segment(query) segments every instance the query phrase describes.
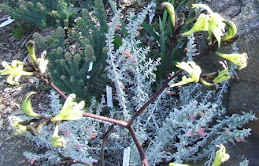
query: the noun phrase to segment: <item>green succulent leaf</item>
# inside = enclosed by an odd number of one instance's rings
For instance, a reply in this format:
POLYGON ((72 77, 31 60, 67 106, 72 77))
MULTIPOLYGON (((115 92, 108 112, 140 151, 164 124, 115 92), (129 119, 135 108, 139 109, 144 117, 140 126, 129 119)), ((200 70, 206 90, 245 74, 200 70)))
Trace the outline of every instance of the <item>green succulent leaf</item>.
POLYGON ((27 127, 23 125, 19 124, 19 122, 23 121, 22 119, 16 116, 13 116, 9 117, 9 120, 11 125, 15 130, 15 135, 21 134, 22 133, 27 132, 27 127))
POLYGON ((59 114, 55 116, 55 117, 50 120, 53 122, 63 120, 77 120, 82 118, 83 116, 83 111, 80 110, 83 109, 85 104, 84 101, 82 101, 79 103, 74 102, 76 95, 74 94, 70 94, 66 100, 59 114))
POLYGON ((221 57, 230 61, 239 67, 239 71, 240 70, 246 67, 247 65, 247 60, 248 58, 246 53, 240 54, 226 54, 218 52, 215 52, 217 55, 221 57))
POLYGON ((201 68, 197 65, 196 64, 194 61, 191 61, 187 62, 183 62, 179 63, 179 61, 176 65, 177 67, 187 72, 190 76, 188 79, 186 76, 183 76, 181 81, 177 83, 170 85, 170 87, 174 87, 179 86, 193 82, 197 83, 199 81, 201 72, 202 72, 201 68))
POLYGON ((33 95, 37 93, 33 91, 34 92, 30 92, 25 95, 22 101, 21 107, 24 113, 29 116, 34 117, 39 117, 37 118, 41 117, 41 115, 33 111, 33 110, 30 98, 32 94, 33 95))
POLYGON ((208 25, 209 20, 209 16, 202 13, 202 15, 201 13, 193 27, 188 31, 182 34, 183 37, 186 37, 196 32, 204 31, 208 31, 208 27, 209 23, 208 25))
POLYGON ((4 61, 2 62, 2 66, 6 69, 0 70, 0 75, 9 75, 7 79, 7 82, 12 85, 16 85, 20 83, 18 82, 21 76, 30 76, 34 74, 32 72, 28 72, 23 70, 24 63, 20 61, 16 60, 13 60, 10 66, 6 61, 4 61))

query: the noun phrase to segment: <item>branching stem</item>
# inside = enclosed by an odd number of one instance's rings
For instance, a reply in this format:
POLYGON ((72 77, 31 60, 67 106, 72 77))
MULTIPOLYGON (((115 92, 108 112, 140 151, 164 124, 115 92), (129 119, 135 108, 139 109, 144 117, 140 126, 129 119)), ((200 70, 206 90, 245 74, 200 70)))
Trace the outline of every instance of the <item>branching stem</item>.
MULTIPOLYGON (((85 112, 83 114, 84 117, 87 117, 104 121, 121 126, 122 127, 128 129, 131 136, 139 152, 142 162, 144 166, 148 166, 148 162, 146 158, 145 153, 138 139, 135 131, 132 125, 135 119, 144 112, 147 107, 156 100, 163 91, 167 88, 170 81, 181 73, 181 70, 179 70, 173 75, 167 78, 162 87, 145 103, 132 117, 128 123, 124 121, 110 118, 102 116, 89 113, 85 112)), ((55 91, 59 93, 62 98, 67 99, 67 96, 57 87, 55 85, 52 81, 50 76, 49 75, 48 79, 41 77, 41 80, 45 83, 51 86, 55 91)), ((74 161, 69 160, 69 162, 73 162, 74 164, 74 161)), ((75 162, 79 163, 82 161, 77 161, 75 162)), ((72 159, 70 156, 69 159, 72 159)))
POLYGON ((136 118, 143 113, 148 106, 156 100, 159 96, 169 85, 168 85, 170 81, 181 73, 181 70, 178 71, 173 75, 166 79, 165 83, 163 85, 149 100, 135 113, 129 121, 127 125, 127 127, 131 126, 136 118))

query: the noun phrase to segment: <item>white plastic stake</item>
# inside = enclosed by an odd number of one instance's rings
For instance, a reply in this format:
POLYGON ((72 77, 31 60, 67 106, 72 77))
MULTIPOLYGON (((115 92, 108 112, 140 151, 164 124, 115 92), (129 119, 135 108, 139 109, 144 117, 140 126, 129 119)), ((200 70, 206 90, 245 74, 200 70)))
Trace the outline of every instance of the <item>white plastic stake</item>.
POLYGON ((110 86, 106 86, 106 92, 107 106, 111 108, 113 107, 112 94, 112 88, 110 86))
POLYGON ((93 66, 93 62, 90 62, 89 65, 88 72, 90 72, 92 70, 93 66))
POLYGON ((131 151, 130 147, 128 147, 124 149, 123 154, 123 166, 129 166, 130 162, 130 151, 131 151))
POLYGON ((8 17, 6 21, 5 21, 0 24, 0 28, 5 26, 13 22, 15 20, 10 18, 12 17, 8 17))

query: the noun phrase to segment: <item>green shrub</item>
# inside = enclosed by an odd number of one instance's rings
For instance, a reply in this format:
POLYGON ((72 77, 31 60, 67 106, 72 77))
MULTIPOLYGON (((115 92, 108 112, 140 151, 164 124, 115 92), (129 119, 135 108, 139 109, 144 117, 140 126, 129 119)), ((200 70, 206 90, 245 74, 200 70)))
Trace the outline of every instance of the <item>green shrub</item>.
POLYGON ((98 22, 93 22, 90 18, 89 12, 85 9, 82 10, 82 17, 76 19, 76 27, 67 31, 67 36, 63 27, 59 27, 55 30, 51 31, 49 35, 44 37, 37 32, 33 36, 36 43, 41 49, 47 51, 47 58, 49 61, 49 67, 54 83, 58 85, 60 89, 68 94, 75 93, 79 98, 87 101, 93 95, 97 96, 102 93, 103 85, 105 81, 104 73, 106 54, 104 50, 105 42, 105 31, 106 23, 104 9, 101 1, 96 0, 96 4, 95 13, 98 22), (92 70, 90 70, 92 63, 93 65, 92 70))
POLYGON ((35 25, 39 28, 45 28, 50 26, 55 27, 60 26, 58 25, 65 26, 69 26, 69 23, 71 19, 75 14, 75 10, 73 8, 73 4, 70 3, 70 0, 33 0, 29 1, 21 0, 8 0, 7 3, 2 5, 2 7, 3 11, 9 14, 15 19, 21 21, 25 21, 31 23, 35 25))

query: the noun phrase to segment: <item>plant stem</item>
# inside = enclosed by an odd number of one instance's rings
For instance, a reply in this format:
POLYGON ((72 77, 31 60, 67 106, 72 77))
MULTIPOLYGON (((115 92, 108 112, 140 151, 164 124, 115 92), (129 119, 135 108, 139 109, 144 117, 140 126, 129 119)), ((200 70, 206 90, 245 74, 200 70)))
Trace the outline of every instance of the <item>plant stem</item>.
POLYGON ((55 86, 56 85, 52 83, 54 82, 50 82, 49 85, 59 94, 62 98, 67 99, 67 97, 60 89, 55 86))
POLYGON ((131 124, 128 128, 129 131, 131 135, 138 150, 141 158, 141 160, 144 166, 149 166, 149 165, 146 158, 145 153, 141 145, 141 144, 138 139, 135 131, 132 125, 131 124))
POLYGON ((181 70, 178 70, 174 75, 168 78, 167 79, 161 88, 146 102, 132 117, 129 121, 127 125, 127 127, 131 126, 136 118, 143 113, 148 106, 156 100, 159 96, 169 85, 168 85, 170 81, 181 73, 181 70))
POLYGON ((97 115, 85 112, 84 111, 83 116, 88 117, 95 119, 96 119, 108 122, 119 125, 125 128, 126 128, 127 124, 127 123, 123 121, 110 118, 97 115))
POLYGON ((66 155, 59 151, 57 151, 58 155, 62 158, 64 159, 57 163, 59 165, 67 165, 78 164, 82 164, 87 166, 91 166, 89 164, 85 162, 80 160, 76 160, 71 157, 66 155))
MULTIPOLYGON (((135 119, 144 112, 147 107, 156 100, 159 96, 169 85, 168 85, 170 81, 181 73, 181 70, 179 70, 171 76, 167 78, 165 82, 161 88, 141 107, 132 117, 128 123, 124 121, 118 120, 89 113, 85 112, 83 114, 84 117, 88 117, 112 123, 120 126, 124 128, 128 129, 135 144, 141 157, 142 163, 145 166, 149 166, 148 162, 146 158, 145 153, 138 139, 135 131, 132 125, 135 119)), ((67 99, 67 96, 57 87, 55 85, 52 81, 50 77, 49 76, 48 81, 44 80, 43 81, 47 84, 51 86, 54 90, 60 94, 62 98, 67 99)), ((77 163, 82 161, 76 161, 77 163)), ((104 146, 104 145, 105 144, 101 145, 104 146)))

